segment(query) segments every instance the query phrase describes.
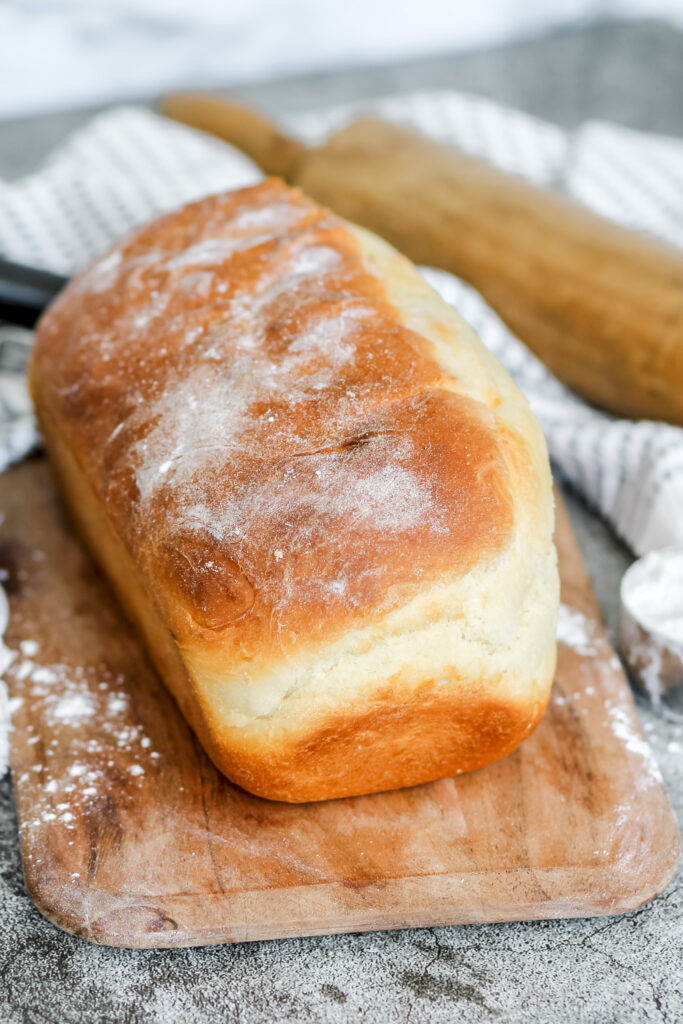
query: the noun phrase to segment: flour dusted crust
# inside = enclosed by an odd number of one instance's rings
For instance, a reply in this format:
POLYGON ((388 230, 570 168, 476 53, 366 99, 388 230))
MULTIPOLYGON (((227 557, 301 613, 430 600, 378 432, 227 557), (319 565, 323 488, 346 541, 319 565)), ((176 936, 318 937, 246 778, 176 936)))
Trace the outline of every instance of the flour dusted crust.
POLYGON ((277 180, 204 200, 158 220, 117 245, 72 282, 40 323, 29 377, 46 446, 79 527, 143 635, 156 665, 213 760, 229 778, 260 796, 291 801, 317 800, 411 785, 479 767, 510 752, 534 729, 546 705, 554 670, 558 583, 552 536, 552 493, 545 443, 522 395, 465 323, 425 284, 410 264, 379 239, 340 220, 277 180))

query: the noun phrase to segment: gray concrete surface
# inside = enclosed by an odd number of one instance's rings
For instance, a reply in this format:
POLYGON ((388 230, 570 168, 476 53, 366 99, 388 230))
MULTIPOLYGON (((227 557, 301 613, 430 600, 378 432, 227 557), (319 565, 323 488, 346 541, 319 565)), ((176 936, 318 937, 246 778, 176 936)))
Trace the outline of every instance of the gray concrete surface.
MULTIPOLYGON (((676 1024, 683 1019, 683 888, 680 868, 672 886, 650 906, 617 918, 444 928, 305 939, 178 951, 122 951, 91 946, 58 932, 35 912, 23 889, 11 787, 7 778, 0 783, 0 1023, 7 1024, 61 1024, 159 1021, 165 1024, 223 1021, 268 1022, 470 1022, 612 1024, 676 1024)), ((522 42, 500 49, 373 70, 331 73, 243 89, 241 94, 274 113, 415 88, 451 87, 480 93, 570 126, 590 117, 616 120, 634 127, 683 134, 683 34, 655 21, 627 25, 609 23, 556 32, 542 40, 522 42)), ((631 556, 577 498, 568 494, 571 516, 610 630, 616 630, 618 582, 631 556)), ((24 173, 88 114, 80 113, 0 124, 0 175, 24 173)), ((683 823, 683 726, 661 720, 641 706, 641 716, 679 819, 683 823)))

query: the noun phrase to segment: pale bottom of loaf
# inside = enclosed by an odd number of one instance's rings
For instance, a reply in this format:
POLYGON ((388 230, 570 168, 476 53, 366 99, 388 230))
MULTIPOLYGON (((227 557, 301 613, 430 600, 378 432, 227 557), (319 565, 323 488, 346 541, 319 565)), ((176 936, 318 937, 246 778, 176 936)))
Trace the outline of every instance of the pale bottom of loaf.
MULTIPOLYGON (((554 622, 554 557, 547 557, 547 571, 530 570, 534 584, 526 595, 527 611, 520 616, 522 636, 516 636, 508 657, 503 649, 498 660, 506 667, 475 677, 444 665, 425 675, 419 668, 430 633, 410 629, 418 675, 408 664, 388 678, 367 680, 362 661, 357 659, 357 679, 347 680, 340 693, 296 692, 291 699, 272 700, 276 684, 267 679, 252 682, 256 713, 249 716, 243 707, 245 685, 229 667, 222 682, 216 664, 204 678, 190 651, 183 656, 146 589, 139 571, 69 449, 44 415, 40 417, 47 448, 74 518, 91 551, 109 577, 126 612, 142 634, 158 670, 213 762, 228 778, 258 796, 282 801, 301 802, 371 793, 423 783, 479 768, 508 754, 533 731, 545 710, 555 669, 554 622), (265 696, 268 712, 259 714, 259 693, 265 696)), ((409 620, 411 615, 403 609, 394 614, 409 620)), ((441 633, 456 628, 442 622, 441 633)), ((405 636, 394 642, 405 646, 405 636)))

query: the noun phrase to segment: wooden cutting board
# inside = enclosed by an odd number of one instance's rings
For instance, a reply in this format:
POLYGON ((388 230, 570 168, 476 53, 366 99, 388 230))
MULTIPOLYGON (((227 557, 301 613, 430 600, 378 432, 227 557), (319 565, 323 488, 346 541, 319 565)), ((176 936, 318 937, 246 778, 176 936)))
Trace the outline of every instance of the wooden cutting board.
POLYGON ((678 832, 653 759, 641 734, 626 680, 599 623, 599 614, 566 513, 560 505, 557 535, 565 605, 557 677, 549 710, 535 734, 513 755, 479 772, 402 791, 311 805, 285 805, 254 798, 229 783, 208 761, 151 667, 103 581, 67 525, 43 460, 37 459, 3 476, 0 485, 0 563, 12 610, 5 643, 17 654, 7 674, 12 700, 11 757, 27 890, 42 913, 62 929, 100 943, 136 947, 196 945, 299 935, 459 923, 614 914, 648 902, 670 882, 679 852, 678 832))

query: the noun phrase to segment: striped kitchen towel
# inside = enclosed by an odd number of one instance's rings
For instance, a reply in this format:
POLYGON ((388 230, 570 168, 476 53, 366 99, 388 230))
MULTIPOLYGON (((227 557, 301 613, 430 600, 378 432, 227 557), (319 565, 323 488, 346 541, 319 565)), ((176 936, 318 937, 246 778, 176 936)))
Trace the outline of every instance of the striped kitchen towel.
MULTIPOLYGON (((69 275, 138 223, 201 195, 251 183, 262 177, 256 167, 239 152, 213 139, 138 108, 119 108, 98 117, 67 141, 39 171, 21 180, 0 184, 0 253, 11 259, 69 275)), ((622 223, 683 247, 683 142, 592 122, 572 133, 480 98, 442 92, 413 94, 286 118, 285 128, 310 142, 317 142, 352 118, 366 112, 409 125, 541 184, 560 188, 595 210, 622 223)), ((621 421, 597 411, 575 397, 531 354, 472 289, 445 272, 423 268, 428 281, 461 312, 516 379, 542 424, 554 463, 637 554, 683 540, 683 431, 661 423, 621 421)), ((31 333, 8 328, 0 330, 0 468, 18 459, 39 443, 24 386, 23 370, 31 333)))

